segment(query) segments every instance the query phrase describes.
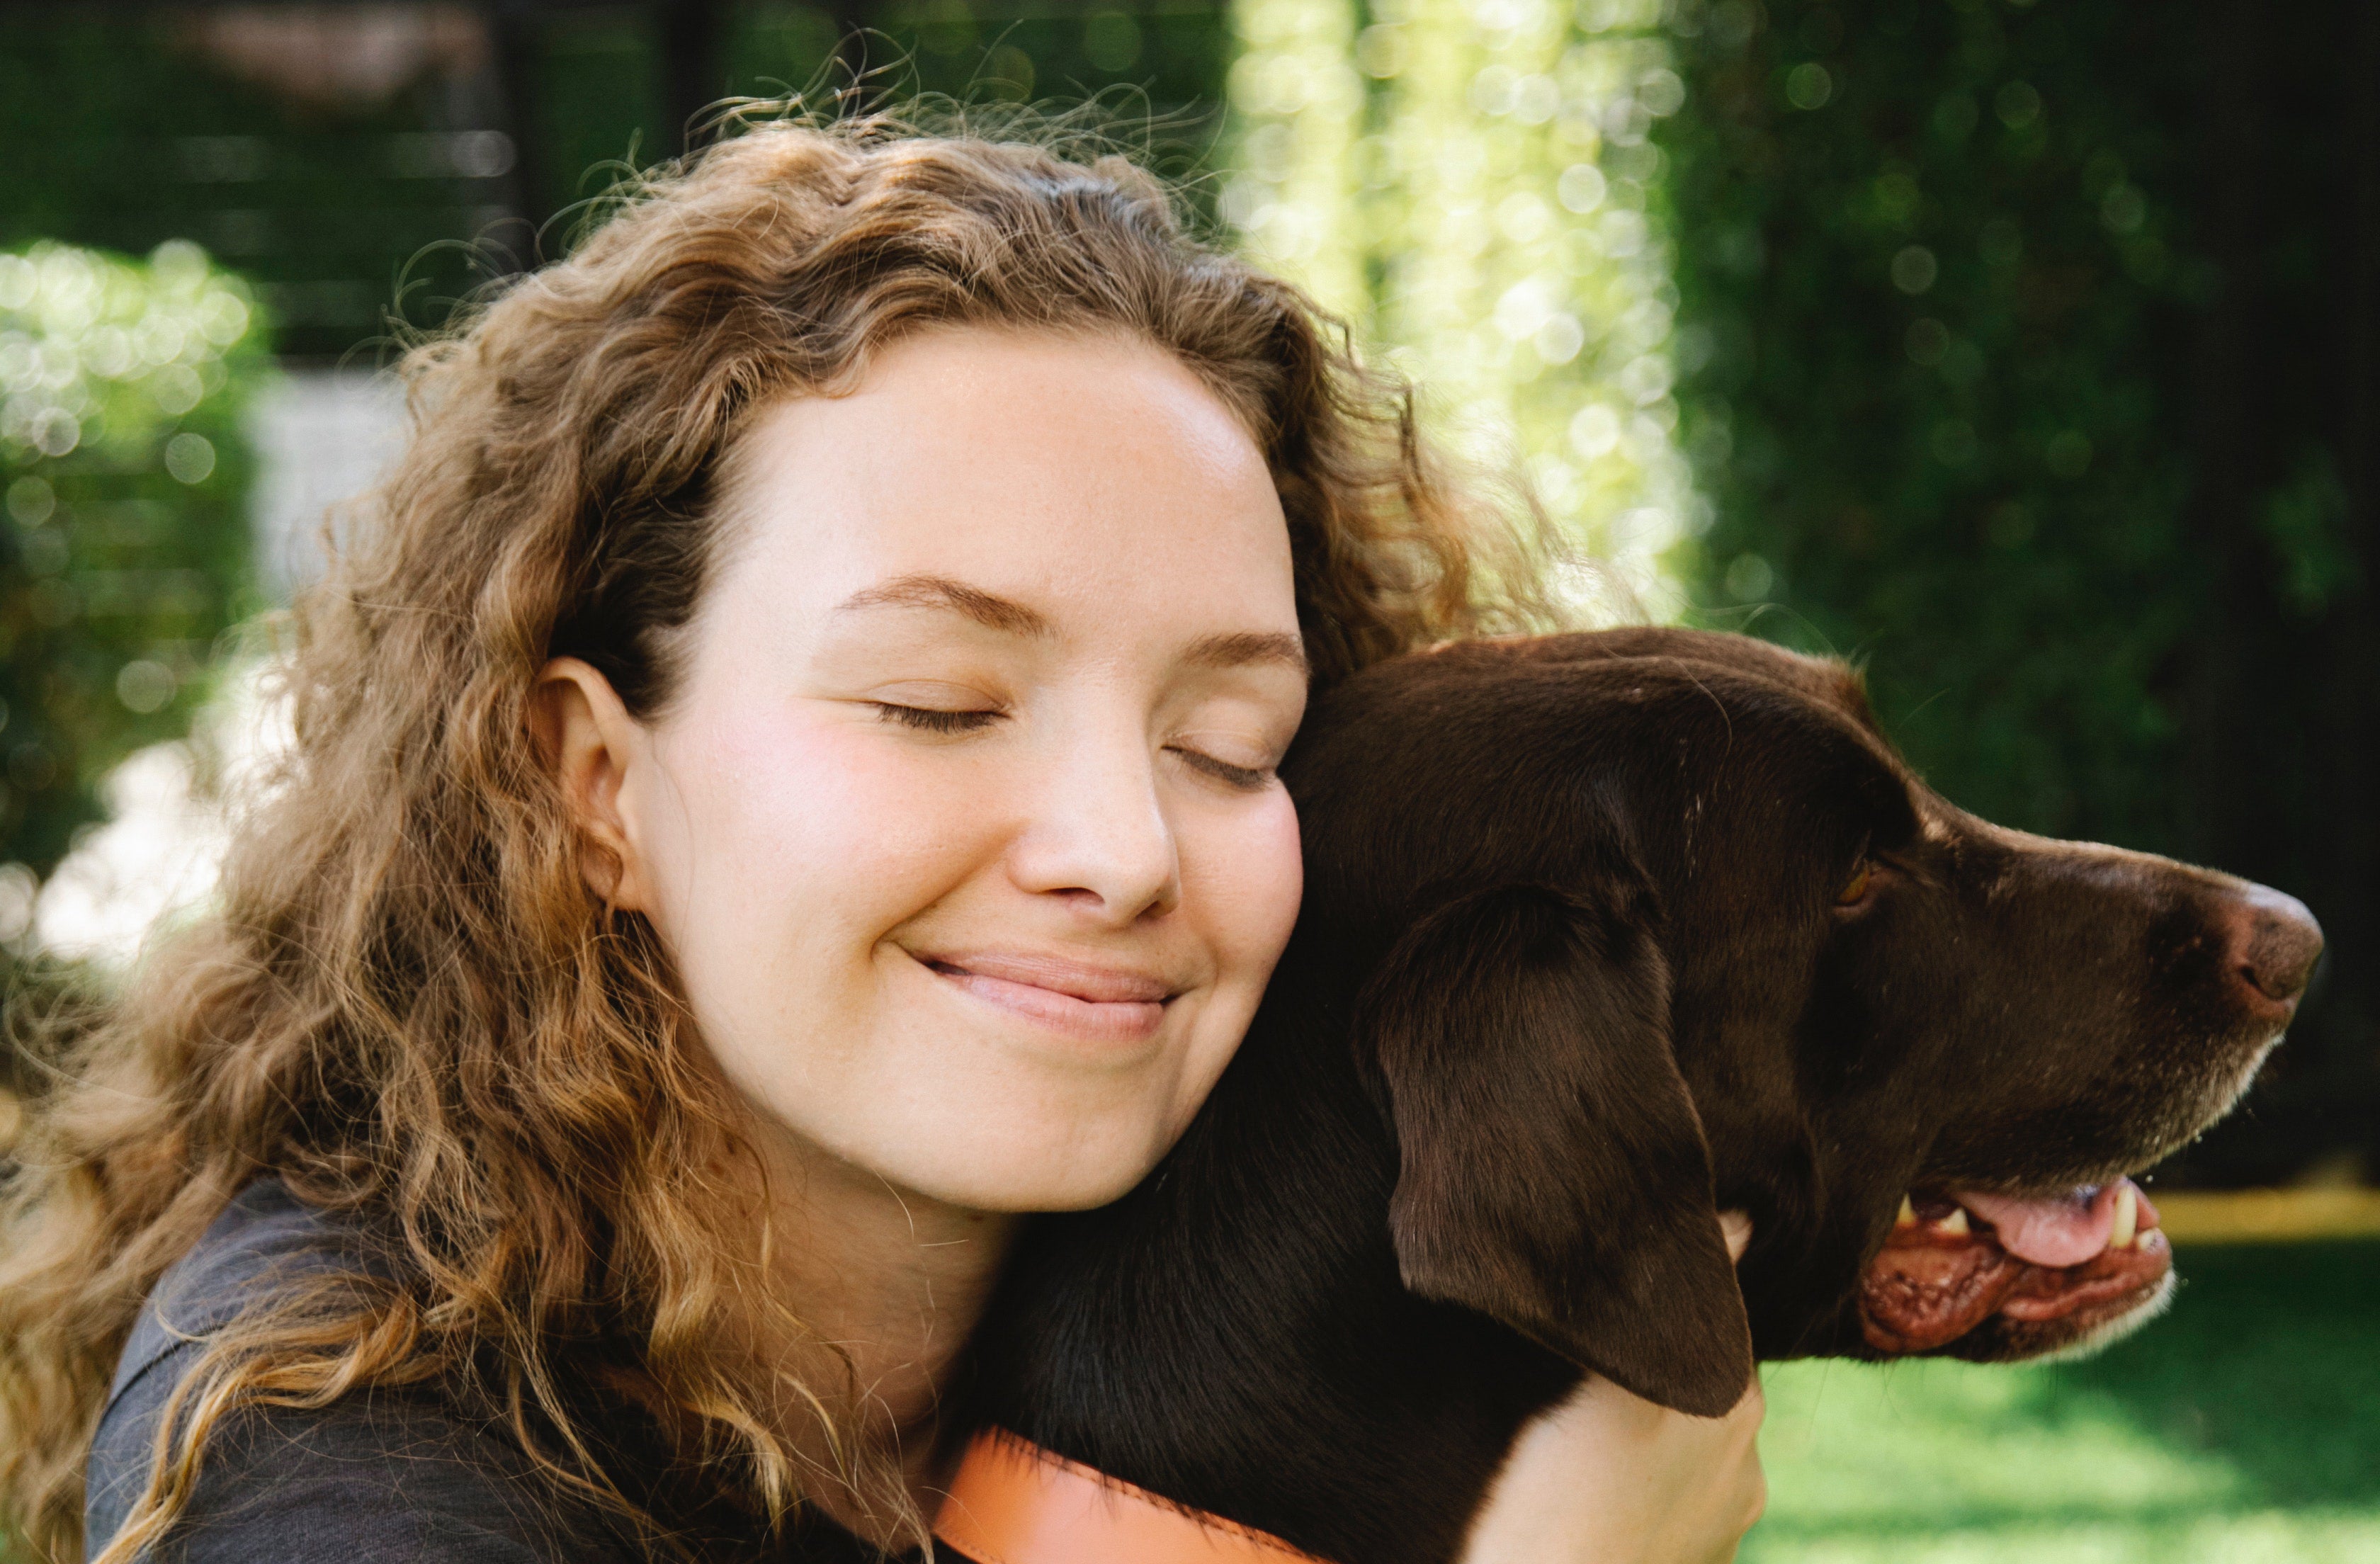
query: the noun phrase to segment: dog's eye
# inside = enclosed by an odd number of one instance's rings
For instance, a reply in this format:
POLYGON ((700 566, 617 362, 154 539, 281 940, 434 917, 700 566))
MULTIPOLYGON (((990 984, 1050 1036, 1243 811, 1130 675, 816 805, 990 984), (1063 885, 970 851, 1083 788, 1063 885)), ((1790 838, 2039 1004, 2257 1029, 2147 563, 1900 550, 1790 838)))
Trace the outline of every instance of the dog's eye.
POLYGON ((1863 857, 1850 878, 1844 882, 1836 894, 1835 903, 1839 907, 1847 907, 1857 903, 1865 898, 1870 888, 1873 876, 1872 864, 1863 857))

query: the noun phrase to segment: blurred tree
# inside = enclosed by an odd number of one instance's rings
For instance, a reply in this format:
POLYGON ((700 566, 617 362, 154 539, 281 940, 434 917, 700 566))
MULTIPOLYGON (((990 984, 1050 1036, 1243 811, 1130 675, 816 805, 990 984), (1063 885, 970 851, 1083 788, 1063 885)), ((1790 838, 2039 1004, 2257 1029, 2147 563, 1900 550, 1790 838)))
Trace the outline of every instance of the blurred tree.
POLYGON ((2326 976, 2248 1109, 2184 1160, 2204 1178, 2277 1179, 2360 1149, 2380 1173, 2380 1008, 2374 725, 2380 717, 2373 491, 2380 258, 2380 8, 2332 1, 2278 11, 2210 0, 2192 9, 1979 0, 1911 6, 1881 0, 1670 0, 1690 103, 1662 131, 1680 259, 1682 435, 1718 522, 1681 556, 1707 615, 1799 645, 1861 656, 1888 727, 1950 797, 1990 817, 2053 834, 2105 839, 2216 864, 2303 895, 2332 935, 2326 976))
POLYGON ((1577 577, 1572 592, 1591 612, 1670 614, 1681 605, 1659 560, 1698 515, 1673 438, 1671 241, 1654 198, 1665 164, 1649 131, 1682 100, 1657 0, 1237 0, 1232 15, 1242 51, 1231 72, 1233 165, 1222 209, 1259 261, 1298 280, 1416 380, 1434 420, 1463 454, 1497 467, 1519 458, 1562 537, 1620 578, 1577 577))
POLYGON ((65 853, 76 829, 100 816, 95 786, 103 773, 137 746, 179 735, 203 696, 214 639, 252 604, 246 594, 251 538, 243 503, 252 460, 238 424, 244 402, 268 363, 249 289, 185 240, 162 245, 144 263, 46 242, 0 258, 0 859, 11 872, 7 910, 17 917, 30 879, 46 873, 65 853))

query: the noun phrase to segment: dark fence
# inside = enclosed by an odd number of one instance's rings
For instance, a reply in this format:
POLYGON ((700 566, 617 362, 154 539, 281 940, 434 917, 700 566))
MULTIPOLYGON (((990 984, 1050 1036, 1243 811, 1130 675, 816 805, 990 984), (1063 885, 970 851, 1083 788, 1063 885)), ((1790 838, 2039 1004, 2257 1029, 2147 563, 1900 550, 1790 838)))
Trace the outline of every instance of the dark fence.
POLYGON ((504 5, 351 4, 136 6, 99 3, 0 6, 0 153, 11 172, 0 207, 0 249, 44 236, 140 254, 168 237, 191 238, 260 283, 285 356, 334 359, 387 341, 392 306, 406 323, 434 326, 477 284, 554 254, 617 177, 701 140, 712 106, 735 96, 774 98, 803 91, 831 111, 842 88, 867 99, 935 92, 978 103, 1102 95, 1126 140, 1144 136, 1177 168, 1194 167, 1215 138, 1229 36, 1220 0, 846 0, 840 9, 694 0, 624 6, 565 0, 510 0, 504 5))

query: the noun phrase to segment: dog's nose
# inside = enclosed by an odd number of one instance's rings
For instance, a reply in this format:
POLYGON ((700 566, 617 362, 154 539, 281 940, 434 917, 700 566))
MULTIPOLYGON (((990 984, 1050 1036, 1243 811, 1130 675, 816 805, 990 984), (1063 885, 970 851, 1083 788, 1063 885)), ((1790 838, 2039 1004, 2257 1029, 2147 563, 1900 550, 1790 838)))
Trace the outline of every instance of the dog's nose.
POLYGON ((2319 926, 2301 901, 2265 886, 2251 886, 2226 905, 2222 913, 2233 970, 2265 1000, 2292 1007, 2304 991, 2325 942, 2319 926))

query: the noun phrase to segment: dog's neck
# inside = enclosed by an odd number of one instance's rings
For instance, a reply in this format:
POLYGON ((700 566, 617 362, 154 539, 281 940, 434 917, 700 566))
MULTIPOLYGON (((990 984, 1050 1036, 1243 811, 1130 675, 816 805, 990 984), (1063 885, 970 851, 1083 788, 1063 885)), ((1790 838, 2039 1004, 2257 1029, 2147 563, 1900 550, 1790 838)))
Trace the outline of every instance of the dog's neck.
POLYGON ((1381 1564, 1447 1560, 1521 1423, 1576 1384, 1578 1371, 1471 1313, 1417 1300, 1401 1286, 1387 1218, 1399 1160, 1393 1137, 1364 1083, 1348 1032, 1354 989, 1316 975, 1362 969, 1293 946, 1243 1047, 1175 1152, 1135 1192, 1101 1210, 1040 1220, 1026 1235, 979 1336, 978 1420, 1008 1427, 1057 1453, 1189 1506, 1268 1532, 1324 1558, 1381 1564))

